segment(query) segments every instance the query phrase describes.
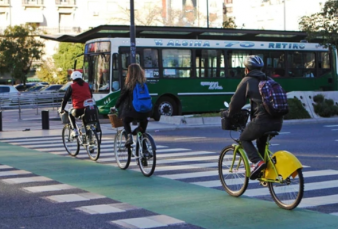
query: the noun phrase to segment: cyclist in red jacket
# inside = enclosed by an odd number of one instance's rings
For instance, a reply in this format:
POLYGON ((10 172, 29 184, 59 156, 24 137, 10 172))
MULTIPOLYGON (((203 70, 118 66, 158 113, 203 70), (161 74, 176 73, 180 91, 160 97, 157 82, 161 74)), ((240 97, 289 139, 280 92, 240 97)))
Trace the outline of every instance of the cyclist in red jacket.
POLYGON ((71 111, 71 123, 73 131, 73 137, 76 137, 78 135, 77 131, 75 127, 75 118, 73 117, 78 117, 84 114, 84 106, 83 104, 85 100, 93 98, 92 97, 92 93, 90 89, 89 84, 85 82, 82 78, 82 73, 78 71, 74 71, 71 75, 71 78, 74 82, 70 85, 65 93, 61 106, 61 113, 63 113, 66 105, 69 99, 72 98, 72 102, 73 108, 71 111))

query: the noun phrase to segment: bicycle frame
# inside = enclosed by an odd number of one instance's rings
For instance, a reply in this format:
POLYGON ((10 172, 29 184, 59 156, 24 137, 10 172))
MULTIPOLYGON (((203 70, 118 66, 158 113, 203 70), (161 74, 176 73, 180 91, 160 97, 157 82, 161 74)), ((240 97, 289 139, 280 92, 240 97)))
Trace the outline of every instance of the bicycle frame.
MULTIPOLYGON (((299 160, 291 153, 287 151, 278 151, 273 154, 269 149, 269 139, 266 144, 265 149, 264 158, 262 158, 265 162, 267 164, 267 168, 265 170, 264 177, 258 179, 259 181, 264 182, 271 182, 280 183, 287 177, 294 173, 298 169, 303 167, 299 160), (277 165, 276 161, 280 162, 277 165)), ((242 146, 239 141, 239 144, 231 144, 235 148, 234 152, 233 159, 230 171, 232 171, 234 164, 233 164, 235 160, 236 152, 239 152, 242 156, 243 160, 245 160, 244 165, 245 163, 246 169, 246 176, 250 178, 250 173, 251 173, 249 164, 250 164, 247 156, 242 146)))

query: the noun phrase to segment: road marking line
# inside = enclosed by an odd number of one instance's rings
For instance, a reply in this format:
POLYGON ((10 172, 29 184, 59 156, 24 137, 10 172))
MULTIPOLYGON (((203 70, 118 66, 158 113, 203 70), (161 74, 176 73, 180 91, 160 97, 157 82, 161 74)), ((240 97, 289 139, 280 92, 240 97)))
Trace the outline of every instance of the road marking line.
MULTIPOLYGON (((337 188, 338 186, 338 181, 331 180, 329 181, 317 182, 309 183, 305 183, 304 186, 304 191, 308 191, 324 189, 333 188, 337 188)), ((247 190, 244 194, 244 195, 252 197, 270 195, 270 193, 267 188, 255 188, 257 189, 253 189, 247 190)), ((296 191, 297 189, 298 191, 298 186, 296 185, 290 185, 292 186, 288 186, 288 188, 294 187, 296 191)), ((277 189, 278 191, 278 193, 285 193, 281 190, 283 190, 283 187, 279 188, 281 189, 277 189)), ((320 205, 322 204, 317 204, 320 205)))
POLYGON ((80 194, 69 194, 59 195, 55 195, 44 197, 45 198, 51 201, 60 203, 69 202, 87 201, 97 199, 107 198, 104 196, 93 193, 82 193, 80 194))
POLYGON ((23 170, 14 170, 12 171, 4 171, 0 172, 0 177, 3 176, 11 176, 20 175, 27 174, 31 174, 31 172, 23 170))
POLYGON ((334 127, 338 127, 338 125, 324 125, 324 127, 330 127, 328 128, 334 127))
POLYGON ((192 152, 175 153, 165 154, 158 154, 157 153, 156 158, 174 157, 187 156, 194 156, 208 154, 217 154, 217 153, 209 151, 194 151, 192 152))
POLYGON ((338 195, 330 195, 326 196, 322 196, 309 198, 303 198, 301 202, 298 207, 302 208, 313 207, 321 205, 321 206, 326 205, 337 204, 338 202, 338 195))
POLYGON ((158 153, 164 152, 168 152, 183 151, 189 151, 192 149, 180 148, 172 148, 168 149, 160 149, 155 151, 158 153))
POLYGON ((46 177, 40 176, 36 176, 38 177, 32 177, 18 178, 2 179, 3 182, 10 184, 18 184, 25 183, 36 182, 47 181, 51 181, 52 179, 46 177))
POLYGON ((54 185, 38 186, 28 187, 22 188, 25 190, 29 192, 36 193, 46 192, 51 191, 59 191, 63 190, 76 189, 76 187, 65 184, 56 184, 58 185, 54 185))
POLYGON ((156 215, 156 216, 133 218, 124 219, 120 220, 110 221, 110 223, 118 225, 122 227, 122 228, 126 228, 141 229, 139 228, 145 229, 159 227, 164 227, 172 225, 183 224, 186 222, 164 215, 156 215))
POLYGON ((9 169, 13 168, 13 167, 5 165, 0 165, 0 169, 9 169))
POLYGON ((76 208, 75 209, 79 210, 86 213, 93 215, 98 214, 105 214, 114 213, 127 212, 125 211, 140 209, 140 208, 131 205, 126 203, 117 203, 113 204, 104 204, 96 205, 84 206, 76 208))
MULTIPOLYGON (((165 159, 161 160, 157 160, 156 163, 157 164, 167 164, 176 163, 193 161, 197 161, 214 160, 218 160, 219 156, 201 156, 199 157, 195 157, 179 158, 165 159)), ((218 162, 215 161, 216 165, 218 162)))
POLYGON ((175 141, 188 140, 195 140, 200 139, 204 139, 207 137, 187 137, 183 138, 174 138, 175 141))
MULTIPOLYGON (((315 171, 303 172, 303 176, 306 178, 323 176, 334 175, 338 175, 338 171, 334 170, 323 170, 319 171, 315 171)), ((222 186, 219 179, 215 180, 213 180, 197 182, 191 182, 191 184, 199 185, 200 186, 212 188, 215 187, 220 187, 222 186)), ((258 181, 254 180, 256 181, 250 181, 250 183, 257 183, 258 181)))

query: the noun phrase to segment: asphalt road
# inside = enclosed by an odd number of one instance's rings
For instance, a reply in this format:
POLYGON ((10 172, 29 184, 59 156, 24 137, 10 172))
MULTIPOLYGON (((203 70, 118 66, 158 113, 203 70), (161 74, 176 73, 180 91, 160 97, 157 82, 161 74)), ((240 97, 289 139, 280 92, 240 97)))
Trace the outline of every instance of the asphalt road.
MULTIPOLYGON (((102 144, 102 155, 97 163, 88 160, 87 155, 82 151, 77 159, 73 159, 66 155, 59 136, 15 138, 0 140, 11 144, 1 143, 0 164, 0 228, 133 228, 128 223, 136 221, 134 228, 149 228, 157 216, 157 227, 178 228, 257 228, 264 228, 273 223, 275 228, 338 228, 338 169, 337 136, 338 126, 334 123, 317 124, 316 123, 284 125, 280 135, 272 140, 272 152, 283 149, 294 153, 304 165, 305 189, 304 197, 298 209, 287 211, 279 209, 268 196, 244 196, 240 198, 229 197, 220 185, 217 174, 217 156, 222 149, 233 142, 229 131, 223 131, 218 127, 174 130, 174 131, 159 130, 153 134, 158 147, 158 162, 153 178, 143 178, 134 161, 127 171, 119 170, 112 155, 112 143, 113 135, 105 135, 102 144), (88 201, 78 201, 60 202, 62 195, 82 195, 87 192, 88 201), (25 178, 37 177, 44 177, 50 180, 15 183, 25 178), (210 182, 216 183, 209 188, 205 184, 210 182), (255 216, 250 216, 250 212, 255 212, 255 216), (309 177, 305 174, 316 174, 309 177)), ((247 191, 258 189, 257 184, 250 183, 247 191)), ((237 137, 238 133, 232 132, 232 137, 237 137)))

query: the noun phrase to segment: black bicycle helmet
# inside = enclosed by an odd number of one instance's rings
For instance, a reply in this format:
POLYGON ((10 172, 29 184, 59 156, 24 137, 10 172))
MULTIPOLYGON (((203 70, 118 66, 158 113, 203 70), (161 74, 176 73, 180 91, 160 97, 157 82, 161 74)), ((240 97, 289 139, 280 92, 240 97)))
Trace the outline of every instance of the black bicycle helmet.
POLYGON ((247 57, 244 62, 245 67, 250 70, 253 69, 258 69, 264 67, 264 63, 262 59, 258 56, 254 55, 251 55, 247 57))

